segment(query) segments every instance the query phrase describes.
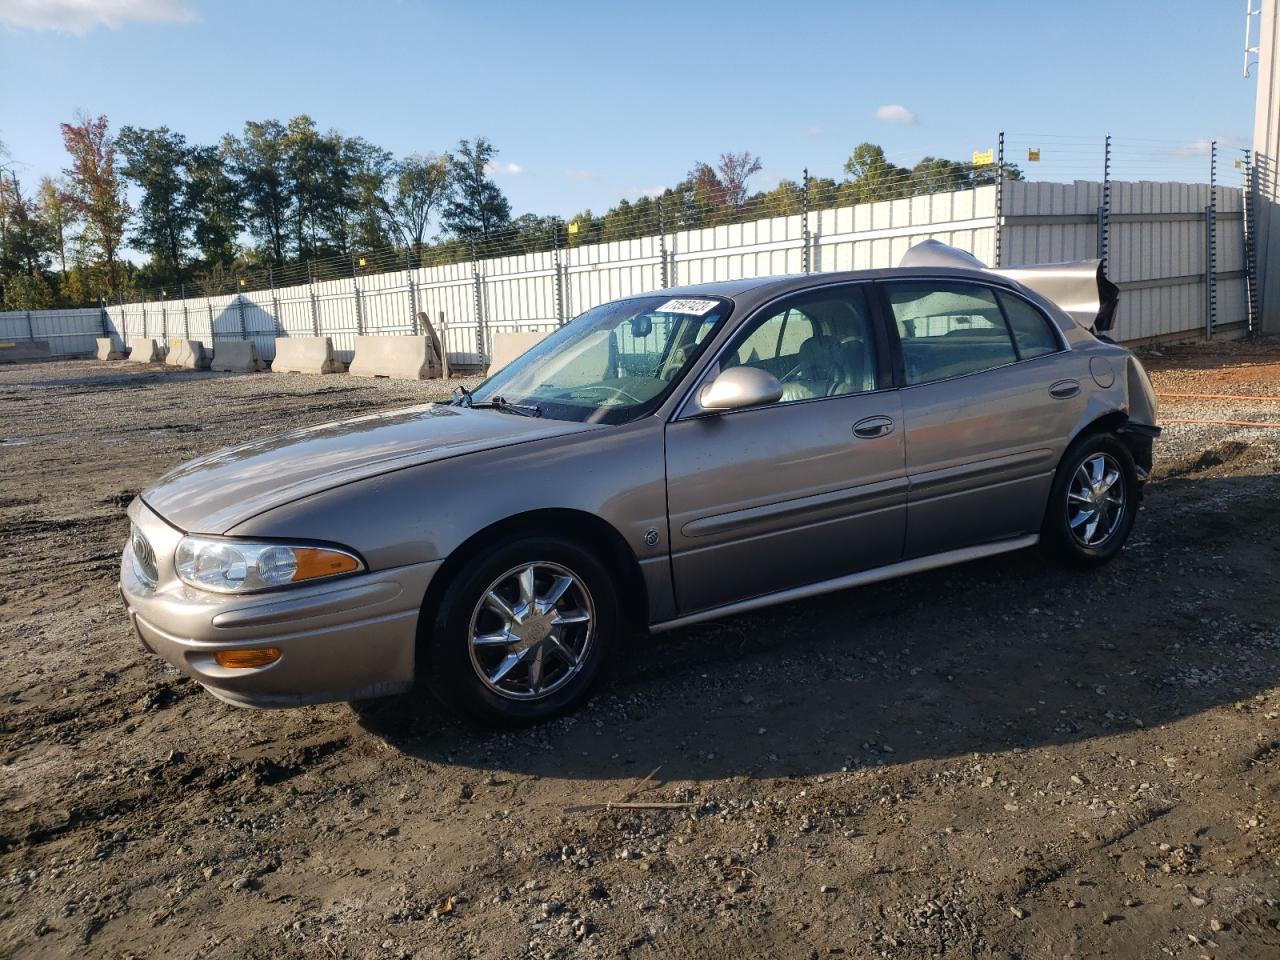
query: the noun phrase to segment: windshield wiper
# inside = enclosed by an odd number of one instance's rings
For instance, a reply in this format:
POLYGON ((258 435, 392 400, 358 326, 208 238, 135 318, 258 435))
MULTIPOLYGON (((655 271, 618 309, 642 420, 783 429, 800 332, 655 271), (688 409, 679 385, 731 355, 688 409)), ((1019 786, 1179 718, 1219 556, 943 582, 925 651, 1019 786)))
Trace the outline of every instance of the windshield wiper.
POLYGON ((528 417, 540 417, 542 413, 539 407, 533 404, 512 403, 500 396, 496 396, 489 400, 474 400, 469 392, 464 392, 459 401, 461 405, 474 409, 493 409, 528 417))

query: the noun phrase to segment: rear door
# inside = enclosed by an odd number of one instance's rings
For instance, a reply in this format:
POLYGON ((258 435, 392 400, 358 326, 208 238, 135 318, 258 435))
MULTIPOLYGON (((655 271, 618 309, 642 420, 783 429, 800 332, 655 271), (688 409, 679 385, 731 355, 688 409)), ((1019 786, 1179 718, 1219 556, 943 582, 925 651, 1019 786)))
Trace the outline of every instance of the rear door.
POLYGON ((950 280, 884 281, 883 289, 900 355, 909 496, 905 559, 1036 532, 1040 529, 1054 470, 1085 403, 1078 358, 1069 351, 1050 322, 1034 305, 1012 292, 983 284, 950 280))
POLYGON ((724 413, 678 416, 667 428, 667 479, 673 573, 679 610, 686 614, 897 561, 901 554, 905 525, 906 490, 901 405, 889 373, 886 335, 870 314, 867 284, 846 284, 798 294, 766 307, 743 325, 695 390, 730 365, 752 365, 771 371, 784 382, 784 398, 777 403, 724 413))

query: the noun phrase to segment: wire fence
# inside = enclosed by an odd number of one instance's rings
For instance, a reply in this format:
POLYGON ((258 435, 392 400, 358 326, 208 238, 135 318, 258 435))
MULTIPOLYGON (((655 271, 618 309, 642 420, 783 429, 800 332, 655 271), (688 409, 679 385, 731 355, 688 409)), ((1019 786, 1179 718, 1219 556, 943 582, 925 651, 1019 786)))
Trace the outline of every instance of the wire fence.
MULTIPOLYGON (((454 366, 485 363, 496 332, 552 329, 593 305, 618 296, 705 280, 892 266, 911 243, 933 236, 971 251, 986 263, 1003 266, 1093 257, 1104 258, 1128 296, 1120 336, 1131 339, 1195 329, 1212 334, 1220 322, 1253 321, 1253 284, 1245 198, 1240 188, 1221 185, 1217 143, 1001 133, 994 146, 963 163, 921 161, 909 170, 893 159, 863 169, 854 180, 804 170, 797 180, 737 202, 704 187, 640 198, 600 216, 570 221, 549 219, 467 243, 451 240, 415 251, 386 249, 247 271, 104 306, 96 335, 200 339, 212 347, 221 339, 252 339, 269 358, 277 336, 331 336, 339 353, 349 357, 357 335, 419 333, 424 318, 441 331, 454 366)), ((0 337, 38 338, 44 314, 0 314, 0 337)), ((46 322, 62 353, 83 345, 88 333, 70 333, 62 311, 52 311, 46 322)), ((1249 178, 1250 156, 1244 150, 1232 157, 1236 182, 1249 178)))
MULTIPOLYGON (((191 279, 127 292, 116 303, 158 301, 212 296, 292 286, 628 240, 651 235, 747 222, 759 219, 803 214, 810 210, 975 188, 1014 178, 1036 181, 1112 180, 1208 183, 1220 148, 1210 139, 1184 140, 1000 132, 989 149, 975 151, 971 161, 910 161, 904 156, 888 157, 886 170, 871 169, 853 180, 843 168, 797 171, 795 179, 779 183, 774 189, 734 202, 716 194, 715 189, 687 188, 622 202, 608 213, 583 220, 552 217, 526 218, 492 234, 471 238, 447 237, 412 249, 390 246, 299 257, 282 264, 262 263, 206 272, 191 279)), ((1230 184, 1243 184, 1243 151, 1231 157, 1238 175, 1230 184)))

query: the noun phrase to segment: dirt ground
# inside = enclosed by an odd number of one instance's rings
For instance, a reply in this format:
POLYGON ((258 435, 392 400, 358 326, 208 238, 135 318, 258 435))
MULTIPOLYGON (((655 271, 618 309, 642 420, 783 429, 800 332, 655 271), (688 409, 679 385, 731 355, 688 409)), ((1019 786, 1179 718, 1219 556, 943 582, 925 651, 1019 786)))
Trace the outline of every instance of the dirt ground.
MULTIPOLYGON (((114 592, 128 500, 166 469, 199 453, 258 434, 441 396, 443 386, 281 375, 229 377, 81 361, 0 368, 0 805, 0 955, 12 957, 895 957, 1280 957, 1280 429, 1169 422, 1134 539, 1119 560, 1099 573, 1064 572, 1030 551, 678 631, 627 647, 605 688, 574 717, 513 734, 483 731, 403 699, 272 713, 227 707, 138 647, 114 592), (628 798, 691 804, 674 810, 606 810, 594 805, 628 798)), ((1163 418, 1280 422, 1280 343, 1168 348, 1146 356, 1161 391, 1274 399, 1164 399, 1163 418)))

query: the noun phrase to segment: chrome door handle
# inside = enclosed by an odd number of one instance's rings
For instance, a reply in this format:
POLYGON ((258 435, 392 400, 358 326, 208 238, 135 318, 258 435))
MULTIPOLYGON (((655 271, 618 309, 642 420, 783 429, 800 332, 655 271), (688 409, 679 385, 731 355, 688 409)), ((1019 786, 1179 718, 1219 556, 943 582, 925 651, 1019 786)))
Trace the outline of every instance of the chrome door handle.
POLYGON ((1051 396, 1057 399, 1067 399, 1076 396, 1080 391, 1080 383, 1076 380, 1063 380, 1053 383, 1049 388, 1049 392, 1051 396))
POLYGON ((866 439, 876 438, 890 434, 894 429, 895 424, 892 418, 885 416, 872 416, 859 421, 853 425, 853 432, 856 437, 866 439))

